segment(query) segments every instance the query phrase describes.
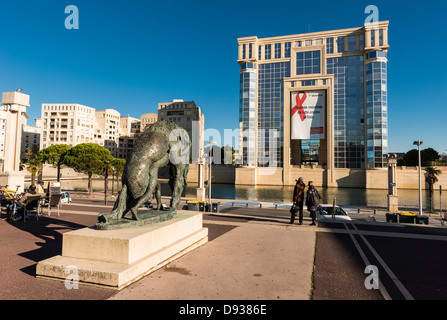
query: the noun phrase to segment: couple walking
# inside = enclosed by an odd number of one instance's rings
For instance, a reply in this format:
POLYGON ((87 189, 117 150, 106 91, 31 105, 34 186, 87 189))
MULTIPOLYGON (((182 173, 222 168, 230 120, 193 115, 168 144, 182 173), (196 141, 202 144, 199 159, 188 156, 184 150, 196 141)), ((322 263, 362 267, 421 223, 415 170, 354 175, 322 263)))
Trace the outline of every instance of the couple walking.
POLYGON ((299 213, 299 223, 301 226, 303 219, 303 211, 304 199, 306 199, 305 203, 312 219, 311 225, 315 226, 316 213, 321 197, 311 180, 308 184, 308 189, 305 197, 305 183, 303 182, 303 178, 300 177, 297 181, 294 190, 293 201, 293 205, 291 209, 291 219, 290 224, 293 224, 297 213, 299 213))

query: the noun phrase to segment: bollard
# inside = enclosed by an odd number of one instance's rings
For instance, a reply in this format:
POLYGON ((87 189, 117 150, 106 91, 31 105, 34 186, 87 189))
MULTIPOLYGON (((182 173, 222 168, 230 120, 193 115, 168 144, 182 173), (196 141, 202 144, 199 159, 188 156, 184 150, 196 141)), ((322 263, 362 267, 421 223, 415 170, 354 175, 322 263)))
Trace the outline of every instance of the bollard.
POLYGON ((376 215, 376 209, 374 209, 374 215, 376 215))

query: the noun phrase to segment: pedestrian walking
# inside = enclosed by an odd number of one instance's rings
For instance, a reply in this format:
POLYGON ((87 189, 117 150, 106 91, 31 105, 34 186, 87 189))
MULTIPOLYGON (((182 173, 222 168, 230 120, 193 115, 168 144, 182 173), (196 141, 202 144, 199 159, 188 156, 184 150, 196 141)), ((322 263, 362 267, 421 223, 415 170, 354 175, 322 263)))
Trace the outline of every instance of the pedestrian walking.
POLYGON ((297 215, 298 212, 299 216, 299 224, 301 225, 303 221, 303 208, 305 193, 305 184, 302 177, 300 177, 296 182, 295 189, 294 187, 293 201, 293 205, 291 209, 291 217, 290 224, 293 224, 297 215))
POLYGON ((314 185, 312 181, 308 182, 308 187, 306 199, 306 205, 310 214, 311 219, 312 217, 312 221, 311 225, 315 226, 317 224, 315 223, 316 217, 316 211, 320 202, 321 197, 314 185))

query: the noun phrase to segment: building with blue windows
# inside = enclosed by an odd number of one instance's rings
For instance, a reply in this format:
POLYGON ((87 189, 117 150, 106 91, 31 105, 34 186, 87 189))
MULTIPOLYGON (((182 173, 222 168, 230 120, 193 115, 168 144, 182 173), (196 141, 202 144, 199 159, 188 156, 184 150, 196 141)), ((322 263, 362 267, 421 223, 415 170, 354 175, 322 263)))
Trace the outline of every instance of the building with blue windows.
POLYGON ((363 27, 313 33, 266 38, 251 37, 239 38, 238 62, 240 66, 239 145, 239 160, 245 169, 240 169, 240 177, 255 184, 292 185, 299 176, 307 176, 319 185, 330 186, 339 186, 345 183, 351 186, 366 186, 372 181, 371 172, 387 167, 385 156, 388 152, 388 102, 387 83, 388 21, 367 24, 363 27))

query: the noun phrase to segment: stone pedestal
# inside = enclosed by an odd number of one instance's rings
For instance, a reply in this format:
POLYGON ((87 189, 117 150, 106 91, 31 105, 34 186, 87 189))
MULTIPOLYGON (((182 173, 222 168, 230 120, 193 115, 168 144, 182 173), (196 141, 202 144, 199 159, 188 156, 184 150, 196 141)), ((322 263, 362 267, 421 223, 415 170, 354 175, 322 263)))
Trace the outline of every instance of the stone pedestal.
POLYGON ((57 279, 64 281, 69 273, 66 269, 70 265, 70 273, 76 269, 79 283, 103 286, 120 290, 148 274, 160 268, 188 252, 208 242, 208 229, 203 227, 202 213, 179 210, 177 215, 174 219, 157 224, 142 227, 114 230, 97 230, 93 228, 85 228, 63 234, 63 243, 62 254, 37 263, 36 274, 39 277, 57 279))
POLYGON ((197 188, 196 191, 197 189, 196 197, 197 195, 196 200, 200 202, 206 201, 206 189, 204 188, 197 188))
POLYGON ((398 196, 392 195, 388 195, 388 212, 393 213, 397 213, 399 212, 398 205, 398 196))

